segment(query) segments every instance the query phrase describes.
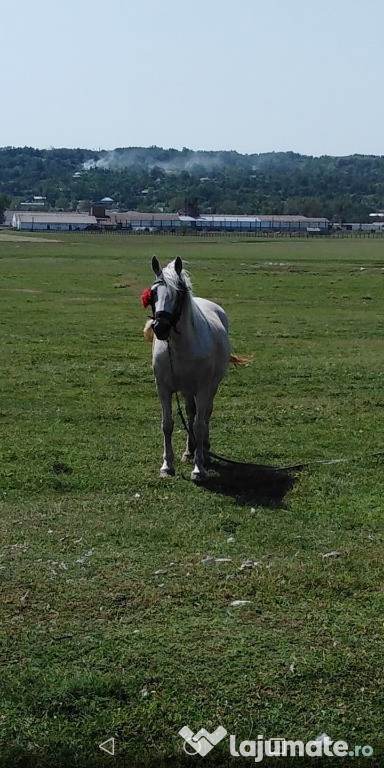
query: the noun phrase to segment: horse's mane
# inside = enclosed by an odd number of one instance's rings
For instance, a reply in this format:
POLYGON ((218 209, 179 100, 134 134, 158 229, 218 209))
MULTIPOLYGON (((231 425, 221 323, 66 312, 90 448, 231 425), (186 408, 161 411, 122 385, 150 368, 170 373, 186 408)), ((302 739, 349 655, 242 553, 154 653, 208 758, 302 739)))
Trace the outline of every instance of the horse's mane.
POLYGON ((194 323, 200 320, 206 321, 205 316, 195 301, 194 298, 191 279, 189 273, 183 268, 179 276, 175 269, 175 259, 162 269, 164 280, 174 294, 174 298, 180 290, 180 281, 186 290, 184 301, 188 302, 193 324, 194 323))
POLYGON ((180 276, 176 273, 175 266, 175 259, 167 265, 162 270, 165 282, 169 285, 172 290, 176 292, 180 289, 180 279, 192 296, 192 285, 190 277, 188 272, 183 268, 181 272, 180 276))
POLYGON ((180 280, 186 290, 184 301, 188 303, 193 325, 202 322, 206 322, 206 317, 204 313, 195 301, 193 292, 191 279, 189 273, 183 268, 179 277, 175 269, 175 259, 163 268, 163 276, 166 283, 174 294, 174 298, 180 289, 180 280))

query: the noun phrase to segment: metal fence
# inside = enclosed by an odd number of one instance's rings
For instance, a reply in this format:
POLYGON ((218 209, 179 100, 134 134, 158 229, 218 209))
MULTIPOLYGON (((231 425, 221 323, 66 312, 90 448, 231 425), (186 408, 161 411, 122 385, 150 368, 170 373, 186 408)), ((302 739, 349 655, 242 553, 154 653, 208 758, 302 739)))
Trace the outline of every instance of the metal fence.
MULTIPOLYGON (((118 229, 82 230, 76 231, 76 235, 80 234, 87 235, 124 236, 147 237, 185 237, 200 238, 204 239, 209 238, 217 238, 221 239, 228 238, 259 240, 274 239, 367 239, 380 239, 384 238, 384 231, 369 232, 349 231, 333 231, 321 233, 310 233, 299 231, 262 231, 258 230, 248 231, 239 231, 231 230, 222 231, 218 230, 214 231, 207 231, 191 229, 181 229, 172 231, 161 229, 154 231, 135 231, 128 229, 118 229)), ((71 234, 75 234, 72 230, 71 234)))

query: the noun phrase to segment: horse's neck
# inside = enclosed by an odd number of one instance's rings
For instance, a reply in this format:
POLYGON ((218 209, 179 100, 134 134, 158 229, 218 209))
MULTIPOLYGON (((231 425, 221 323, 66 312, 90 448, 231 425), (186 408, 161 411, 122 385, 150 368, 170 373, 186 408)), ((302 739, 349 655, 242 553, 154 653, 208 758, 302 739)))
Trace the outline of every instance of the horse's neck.
POLYGON ((195 303, 193 296, 187 295, 183 304, 181 315, 176 327, 178 332, 171 335, 176 347, 181 348, 185 351, 187 346, 193 346, 196 342, 196 338, 199 333, 199 328, 201 324, 204 324, 204 319, 202 314, 195 303))

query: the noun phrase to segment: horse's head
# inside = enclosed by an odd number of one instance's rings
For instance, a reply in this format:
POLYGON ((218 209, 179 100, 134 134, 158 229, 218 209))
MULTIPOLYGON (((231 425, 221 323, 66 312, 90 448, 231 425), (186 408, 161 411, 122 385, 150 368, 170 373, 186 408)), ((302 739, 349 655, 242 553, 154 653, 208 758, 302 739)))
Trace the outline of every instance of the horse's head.
POLYGON ((182 271, 182 261, 180 257, 175 258, 174 266, 174 276, 170 274, 169 266, 165 269, 165 275, 155 255, 152 259, 152 267, 157 279, 152 285, 150 291, 150 302, 152 309, 153 318, 152 327, 156 337, 160 340, 168 340, 171 330, 175 327, 180 317, 186 287, 180 276, 182 271))

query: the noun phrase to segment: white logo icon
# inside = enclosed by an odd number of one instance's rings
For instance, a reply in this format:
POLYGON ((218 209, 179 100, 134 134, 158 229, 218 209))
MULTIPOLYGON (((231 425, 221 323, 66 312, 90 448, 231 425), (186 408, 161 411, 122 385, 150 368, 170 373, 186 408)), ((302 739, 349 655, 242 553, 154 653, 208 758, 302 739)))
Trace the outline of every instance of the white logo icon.
POLYGON ((99 748, 104 751, 108 754, 114 756, 115 752, 115 740, 113 737, 109 739, 100 744, 99 743, 99 748))
POLYGON ((213 733, 209 733, 205 728, 200 729, 195 735, 188 726, 184 726, 179 732, 179 734, 184 740, 183 748, 186 753, 191 755, 198 754, 203 757, 209 753, 213 748, 216 745, 227 735, 227 731, 220 725, 213 733), (187 744, 191 747, 193 751, 187 750, 187 744))

